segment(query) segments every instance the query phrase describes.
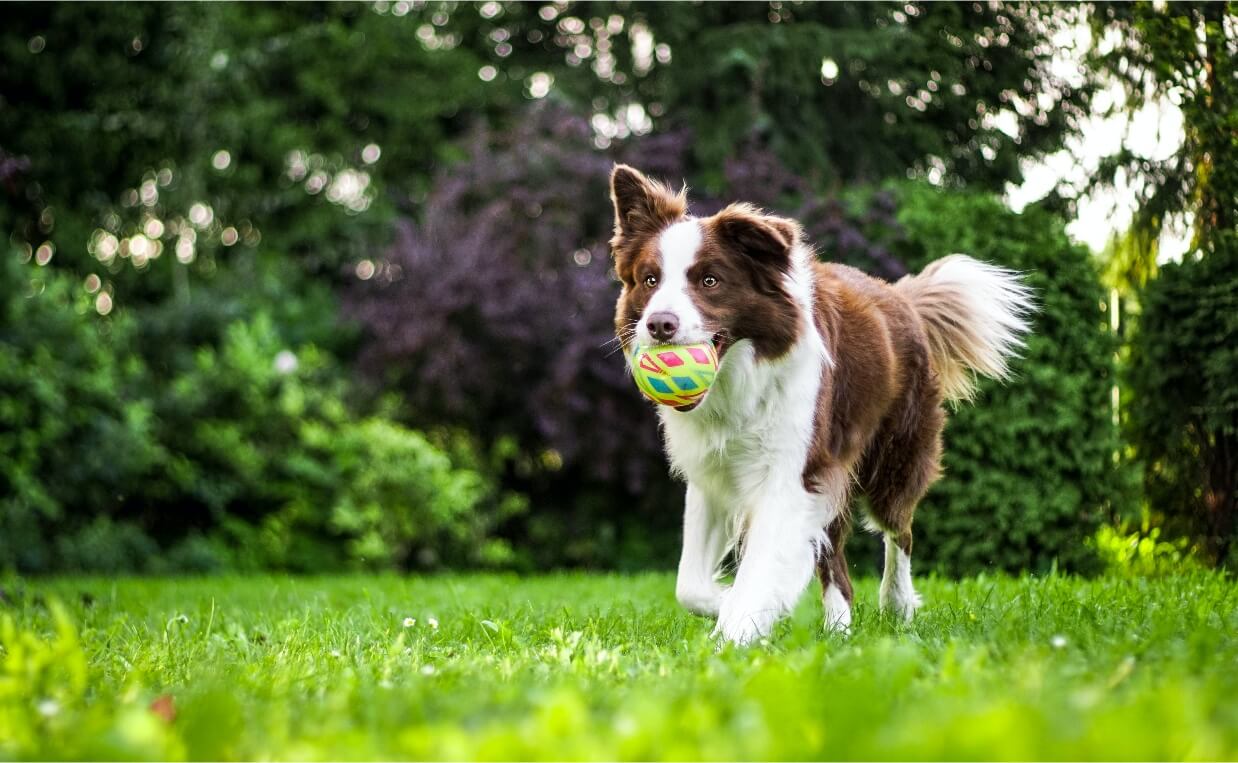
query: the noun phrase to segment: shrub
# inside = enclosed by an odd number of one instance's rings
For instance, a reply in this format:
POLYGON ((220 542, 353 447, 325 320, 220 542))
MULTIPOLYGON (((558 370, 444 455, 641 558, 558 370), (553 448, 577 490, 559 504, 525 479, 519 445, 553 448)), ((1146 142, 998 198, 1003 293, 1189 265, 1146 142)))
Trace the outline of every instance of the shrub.
POLYGON ((220 525, 239 550, 238 565, 310 571, 343 567, 365 568, 463 566, 504 560, 505 547, 485 540, 500 498, 490 482, 473 465, 464 465, 424 435, 378 417, 356 419, 344 400, 349 390, 329 357, 310 345, 293 350, 285 346, 268 318, 231 325, 220 348, 201 348, 194 369, 177 377, 158 405, 164 437, 178 444, 173 456, 170 491, 181 498, 177 524, 209 530, 220 525))
POLYGON ((1182 574, 1184 568, 1198 567, 1198 562, 1188 541, 1184 538, 1169 540, 1163 538, 1162 528, 1150 525, 1150 517, 1146 516, 1140 526, 1133 528, 1125 521, 1101 525, 1091 542, 1097 553, 1106 573, 1131 577, 1146 577, 1182 574))
POLYGON ((133 326, 122 318, 98 319, 90 297, 72 278, 7 256, 0 257, 0 420, 0 565, 35 571, 59 567, 56 533, 85 537, 87 519, 97 519, 97 529, 108 526, 108 517, 123 516, 130 487, 153 475, 164 457, 155 437, 151 403, 133 394, 141 385, 144 368, 126 349, 133 326))
POLYGON ((57 570, 82 571, 111 574, 138 571, 159 570, 160 548, 141 528, 130 522, 117 521, 105 516, 98 516, 90 520, 78 529, 62 531, 56 538, 56 556, 54 564, 57 570))
POLYGON ((199 346, 190 366, 163 384, 138 359, 135 328, 123 313, 97 317, 90 296, 67 276, 5 257, 0 264, 0 438, 0 566, 25 571, 81 570, 104 572, 220 569, 232 565, 312 570, 336 568, 496 564, 511 561, 508 547, 487 537, 496 518, 522 509, 520 503, 496 491, 466 439, 431 438, 376 415, 359 419, 346 401, 351 389, 332 359, 311 345, 289 348, 266 317, 231 324, 219 347, 199 346))
POLYGON ((1187 536, 1199 542, 1210 562, 1233 564, 1238 558, 1238 379, 1238 234, 1220 233, 1211 252, 1164 266, 1158 278, 1151 280, 1140 296, 1142 310, 1131 346, 1131 361, 1127 374, 1132 402, 1127 408, 1128 432, 1143 470, 1144 486, 1150 506, 1171 534, 1187 536))
POLYGON ((1107 326, 1105 295, 1087 250, 1068 241, 1062 222, 1042 209, 1031 208, 1020 214, 1011 213, 994 197, 957 191, 945 192, 922 186, 904 186, 899 193, 899 218, 908 239, 896 250, 913 271, 948 253, 962 252, 1025 272, 1040 304, 1023 358, 1014 363, 1015 377, 1006 384, 984 382, 974 404, 963 405, 950 415, 945 435, 945 476, 930 492, 916 516, 916 556, 936 570, 961 575, 993 567, 1009 570, 1088 569, 1096 563, 1086 541, 1122 502, 1130 482, 1115 464, 1119 444, 1111 406, 1116 339, 1107 326))

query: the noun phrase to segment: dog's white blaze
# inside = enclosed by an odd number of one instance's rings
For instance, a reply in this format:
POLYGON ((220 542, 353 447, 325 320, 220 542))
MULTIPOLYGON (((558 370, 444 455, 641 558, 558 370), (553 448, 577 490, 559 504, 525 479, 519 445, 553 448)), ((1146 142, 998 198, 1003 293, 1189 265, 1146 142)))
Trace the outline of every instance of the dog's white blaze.
POLYGON ((678 318, 679 328, 675 336, 669 342, 673 344, 685 344, 707 341, 712 337, 704 330, 702 317, 691 299, 687 271, 692 265, 702 245, 702 234, 699 221, 690 219, 672 225, 662 232, 658 241, 658 248, 661 259, 661 276, 654 294, 644 309, 644 316, 637 328, 637 341, 643 345, 658 344, 653 339, 646 321, 650 315, 660 312, 671 312, 678 318))

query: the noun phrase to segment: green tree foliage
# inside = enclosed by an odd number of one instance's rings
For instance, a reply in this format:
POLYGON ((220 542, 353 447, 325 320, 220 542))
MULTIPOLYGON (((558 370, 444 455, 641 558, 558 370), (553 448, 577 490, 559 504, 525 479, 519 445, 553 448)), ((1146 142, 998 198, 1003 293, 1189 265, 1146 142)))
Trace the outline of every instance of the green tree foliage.
POLYGON ((689 7, 672 4, 648 6, 643 13, 659 41, 666 41, 673 59, 661 74, 663 102, 698 130, 700 164, 716 167, 734 145, 754 131, 766 135, 785 160, 822 184, 869 182, 911 174, 996 190, 1020 178, 1019 160, 1055 150, 1080 110, 1083 95, 1049 70, 1052 48, 1043 44, 1061 15, 1040 6, 998 3, 762 4, 736 3, 689 7), (1010 120, 1009 133, 999 127, 999 112, 1010 120))
MULTIPOLYGON (((1001 191, 1004 182, 1020 179, 1019 160, 1057 150, 1080 116, 1088 94, 1051 70, 1051 34, 1075 20, 1074 10, 1033 3, 657 3, 593 2, 547 5, 491 3, 492 15, 479 19, 456 10, 445 27, 459 32, 461 44, 489 58, 501 77, 522 78, 531 86, 536 76, 552 75, 555 90, 596 113, 604 140, 686 126, 697 136, 694 173, 703 173, 712 191, 722 187, 721 167, 736 146, 755 136, 767 140, 784 160, 821 185, 871 182, 912 173, 1001 191)), ((426 12, 448 15, 455 3, 430 3, 426 12)))
POLYGON ((114 282, 115 303, 155 302, 234 267, 300 287, 299 274, 336 277, 339 265, 365 257, 392 209, 415 211, 435 169, 454 158, 453 140, 470 121, 520 119, 511 107, 524 96, 561 95, 601 118, 602 140, 685 125, 697 134, 695 173, 721 188, 721 166, 733 147, 758 133, 789 163, 820 183, 874 181, 911 172, 997 189, 1018 176, 1018 159, 1054 150, 1069 130, 1084 95, 1050 72, 1047 36, 1071 17, 1065 10, 997 3, 813 4, 762 3, 670 4, 585 3, 562 5, 380 2, 372 5, 136 4, 115 9, 75 4, 24 4, 7 10, 0 54, 0 148, 32 160, 31 206, 16 223, 18 239, 33 246, 48 240, 56 247, 55 265, 114 282), (135 233, 154 239, 133 257, 128 248, 135 233))
POLYGON ((1185 128, 1181 147, 1164 159, 1148 159, 1125 146, 1104 161, 1096 183, 1112 185, 1119 177, 1139 191, 1139 206, 1130 232, 1110 251, 1110 269, 1138 305, 1130 347, 1125 417, 1135 456, 1143 466, 1145 491, 1151 511, 1173 531, 1197 541, 1212 562, 1233 562, 1238 484, 1238 357, 1234 348, 1238 345, 1238 236, 1238 73, 1235 66, 1238 25, 1234 2, 1139 4, 1099 4, 1091 16, 1094 33, 1104 38, 1089 57, 1090 71, 1099 84, 1118 83, 1125 98, 1121 108, 1129 114, 1167 98, 1181 110, 1185 128), (1157 237, 1163 225, 1176 218, 1192 223, 1192 250, 1181 263, 1165 265, 1157 278, 1157 237))
POLYGON ((8 152, 31 157, 37 215, 19 221, 18 233, 24 241, 53 240, 65 260, 119 280, 129 270, 143 270, 146 295, 169 288, 172 257, 134 258, 124 251, 90 264, 85 245, 97 228, 122 238, 144 231, 151 218, 164 223, 159 239, 171 255, 182 231, 194 230, 193 274, 205 277, 229 261, 269 250, 294 254, 302 270, 332 273, 336 264, 360 257, 383 216, 361 211, 390 209, 389 178, 398 178, 401 193, 417 192, 419 182, 445 155, 461 120, 510 92, 477 79, 478 59, 465 48, 415 44, 415 19, 383 17, 364 5, 302 6, 219 4, 131 5, 116 9, 69 4, 21 5, 6 13, 5 45, 0 46, 0 133, 8 152), (211 211, 210 219, 190 214, 195 202, 211 211), (231 247, 222 233, 231 226, 238 234, 231 247))
POLYGON ((1151 506, 1171 530, 1198 540, 1212 562, 1233 564, 1238 558, 1238 380, 1238 234, 1218 235, 1211 255, 1164 266, 1160 274, 1141 294, 1142 308, 1132 348, 1128 379, 1135 398, 1127 413, 1130 434, 1144 467, 1145 490, 1151 506))
MULTIPOLYGON (((1094 34, 1100 40, 1089 54, 1088 70, 1098 86, 1118 84, 1124 97, 1109 109, 1133 115, 1146 106, 1168 98, 1182 111, 1185 138, 1177 151, 1164 159, 1149 159, 1123 145, 1103 162, 1095 182, 1111 185, 1119 178, 1139 191, 1135 229, 1151 239, 1168 220, 1190 214, 1194 219, 1195 244, 1205 250, 1211 249, 1215 238, 1238 227, 1238 162, 1234 161, 1238 144, 1238 80, 1234 61, 1238 53, 1238 4, 1229 1, 1168 3, 1098 3, 1089 17, 1094 34)), ((1156 246, 1146 246, 1146 256, 1155 259, 1156 246)))
POLYGON ((899 218, 909 239, 903 253, 913 271, 942 255, 960 251, 1025 272, 1040 305, 1023 358, 1014 364, 1015 378, 1005 384, 984 381, 974 404, 963 405, 951 413, 945 435, 945 478, 932 489, 916 516, 916 555, 938 570, 970 574, 987 568, 1045 570, 1053 565, 1086 570, 1094 561, 1085 541, 1126 498, 1127 481, 1114 462, 1119 445, 1110 401, 1116 343, 1104 313, 1105 295, 1088 251, 1069 242, 1060 221, 1037 207, 1015 215, 990 196, 912 187, 902 188, 899 218))

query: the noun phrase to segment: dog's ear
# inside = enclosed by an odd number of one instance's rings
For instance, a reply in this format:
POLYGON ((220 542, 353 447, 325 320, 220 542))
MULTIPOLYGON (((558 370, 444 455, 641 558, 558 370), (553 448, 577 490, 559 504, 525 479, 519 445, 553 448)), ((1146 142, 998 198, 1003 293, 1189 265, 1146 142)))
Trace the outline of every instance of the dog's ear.
POLYGON ((792 220, 766 215, 753 206, 741 203, 728 206, 715 216, 714 224, 721 238, 734 246, 746 255, 763 264, 772 265, 784 270, 789 267, 792 249, 799 243, 801 236, 800 226, 792 220))
POLYGON ((674 195, 663 184, 648 178, 634 168, 618 163, 611 173, 611 196, 615 210, 615 231, 611 244, 617 248, 624 240, 644 235, 652 235, 686 214, 685 189, 674 195))

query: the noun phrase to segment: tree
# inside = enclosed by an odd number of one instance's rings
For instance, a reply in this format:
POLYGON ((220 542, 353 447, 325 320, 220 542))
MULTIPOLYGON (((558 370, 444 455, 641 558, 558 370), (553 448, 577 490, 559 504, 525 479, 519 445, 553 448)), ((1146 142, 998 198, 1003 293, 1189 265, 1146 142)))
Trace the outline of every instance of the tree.
POLYGON ((1124 418, 1135 456, 1143 465, 1145 490, 1153 511, 1172 528, 1199 542, 1206 556, 1219 563, 1232 562, 1238 512, 1238 356, 1238 325, 1235 321, 1238 293, 1238 151, 1238 75, 1234 64, 1238 49, 1238 25, 1234 2, 1098 4, 1090 17, 1094 36, 1101 41, 1088 58, 1097 87, 1116 83, 1124 96, 1119 107, 1131 115, 1146 105, 1169 99, 1181 109, 1185 127, 1182 145, 1164 160, 1149 159, 1124 146, 1104 161, 1095 185, 1111 185, 1120 177, 1137 189, 1139 205, 1131 228, 1111 253, 1111 268, 1134 302, 1124 418), (1181 263, 1164 266, 1157 276, 1157 238, 1162 226, 1174 219, 1192 221, 1192 247, 1181 263))
POLYGON ((1238 236, 1233 231, 1215 237, 1211 254, 1166 265, 1141 294, 1142 310, 1132 344, 1127 379, 1133 393, 1126 411, 1127 428, 1143 466, 1145 492, 1152 507, 1171 530, 1196 540, 1207 558, 1218 564, 1238 563, 1238 383, 1238 236))
POLYGON ((1088 17, 1097 43, 1088 54, 1087 63, 1096 88, 1117 84, 1123 96, 1102 115, 1121 110, 1131 116, 1147 105, 1169 100, 1182 111, 1184 126, 1183 142, 1175 153, 1161 160, 1143 157, 1124 144, 1103 162, 1095 184, 1112 185, 1120 176, 1138 192, 1138 208, 1132 229, 1146 241, 1145 256, 1156 259, 1155 236, 1170 219, 1190 216, 1194 221, 1194 248, 1210 251, 1217 237, 1238 225, 1238 162, 1234 161, 1238 138, 1238 85, 1235 75, 1235 58, 1238 54, 1238 5, 1233 2, 1173 3, 1098 3, 1088 17))
MULTIPOLYGON (((916 174, 940 183, 969 184, 997 192, 1020 177, 1019 161, 1057 150, 1084 113, 1088 92, 1053 72, 1051 35, 1076 20, 1073 10, 1038 3, 795 3, 774 1, 759 3, 652 3, 587 2, 547 5, 486 3, 478 17, 456 10, 445 27, 459 31, 461 43, 488 57, 498 76, 546 84, 592 112, 602 141, 685 126, 694 132, 694 174, 715 192, 724 186, 720 168, 735 146, 758 136, 819 189, 916 174)), ((427 12, 448 14, 454 2, 428 5, 427 12)))

